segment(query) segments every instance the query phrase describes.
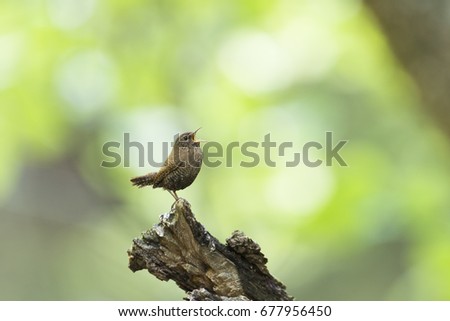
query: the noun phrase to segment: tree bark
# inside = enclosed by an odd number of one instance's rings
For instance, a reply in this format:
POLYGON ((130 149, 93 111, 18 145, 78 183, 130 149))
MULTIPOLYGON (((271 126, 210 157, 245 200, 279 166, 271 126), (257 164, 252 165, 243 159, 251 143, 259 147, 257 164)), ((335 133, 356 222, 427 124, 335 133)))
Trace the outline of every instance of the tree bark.
POLYGON ((269 272, 266 266, 267 260, 261 252, 259 245, 239 231, 233 232, 232 236, 226 240, 226 245, 222 244, 203 227, 195 218, 189 203, 185 200, 180 198, 173 206, 169 213, 161 215, 160 222, 151 229, 143 233, 142 237, 133 240, 132 248, 128 250, 129 262, 129 268, 134 272, 145 269, 159 279, 165 281, 172 280, 188 294, 187 300, 292 300, 293 298, 286 293, 285 286, 273 277, 269 272))

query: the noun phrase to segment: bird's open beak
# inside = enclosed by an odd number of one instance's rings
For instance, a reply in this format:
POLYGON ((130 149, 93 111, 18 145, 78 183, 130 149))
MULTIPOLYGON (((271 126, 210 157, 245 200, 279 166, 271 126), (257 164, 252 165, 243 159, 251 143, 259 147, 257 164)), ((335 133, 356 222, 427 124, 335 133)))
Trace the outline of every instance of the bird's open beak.
POLYGON ((192 137, 195 143, 196 142, 208 142, 205 140, 196 140, 195 138, 196 134, 201 128, 201 127, 199 128, 192 133, 192 137))

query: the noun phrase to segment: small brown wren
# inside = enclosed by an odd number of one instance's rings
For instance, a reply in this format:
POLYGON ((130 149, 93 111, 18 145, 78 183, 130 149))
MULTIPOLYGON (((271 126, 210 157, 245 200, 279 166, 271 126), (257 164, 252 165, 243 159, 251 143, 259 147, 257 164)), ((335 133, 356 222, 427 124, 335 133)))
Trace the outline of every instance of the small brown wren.
POLYGON ((175 191, 184 189, 192 184, 197 176, 201 168, 203 158, 203 154, 200 145, 200 141, 195 141, 195 135, 200 128, 193 132, 187 132, 180 135, 175 140, 174 145, 170 154, 158 172, 154 172, 141 176, 136 177, 131 179, 132 185, 141 188, 147 186, 153 186, 153 188, 158 188, 160 187, 166 190, 178 201, 178 197, 175 191))

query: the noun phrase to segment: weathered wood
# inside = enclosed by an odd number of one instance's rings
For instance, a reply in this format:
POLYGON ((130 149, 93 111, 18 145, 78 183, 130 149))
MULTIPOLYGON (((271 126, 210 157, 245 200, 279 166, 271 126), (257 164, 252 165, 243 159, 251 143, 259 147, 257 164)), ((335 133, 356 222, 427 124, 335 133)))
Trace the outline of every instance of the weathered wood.
POLYGON ((269 272, 266 266, 267 260, 261 252, 259 245, 239 231, 235 231, 230 238, 226 240, 226 245, 222 244, 203 227, 195 218, 187 201, 180 198, 174 205, 169 213, 161 215, 160 222, 151 229, 143 233, 142 237, 133 240, 132 248, 128 251, 129 259, 129 267, 133 272, 145 269, 162 281, 174 280, 181 289, 187 292, 189 300, 293 300, 285 291, 285 286, 273 277, 269 272))

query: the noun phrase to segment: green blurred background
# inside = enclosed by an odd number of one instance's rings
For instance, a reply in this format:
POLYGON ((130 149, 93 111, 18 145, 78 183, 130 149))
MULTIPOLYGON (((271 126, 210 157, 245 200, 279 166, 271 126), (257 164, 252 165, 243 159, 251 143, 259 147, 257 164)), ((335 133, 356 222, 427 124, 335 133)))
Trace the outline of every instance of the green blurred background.
POLYGON ((198 137, 223 144, 250 141, 261 142, 268 132, 275 142, 292 141, 298 152, 306 141, 325 142, 325 131, 332 131, 336 140, 350 140, 340 153, 349 166, 285 168, 283 157, 275 157, 278 166, 239 167, 239 161, 246 158, 235 150, 232 167, 203 168, 194 185, 178 194, 190 202, 198 220, 222 242, 237 228, 260 244, 272 274, 285 284, 289 293, 301 300, 450 300, 450 159, 449 136, 429 110, 421 89, 396 56, 375 16, 365 3, 356 0, 212 1, 1 0, 0 5, 0 258, 0 300, 180 300, 185 294, 171 282, 162 282, 144 271, 134 274, 127 268, 130 241, 159 220, 159 215, 169 210, 173 199, 166 191, 132 188, 128 178, 153 170, 148 165, 141 169, 134 155, 130 167, 101 168, 103 143, 121 140, 126 131, 134 141, 155 143, 155 159, 161 161, 161 142, 171 141, 175 133, 202 128, 198 137))

